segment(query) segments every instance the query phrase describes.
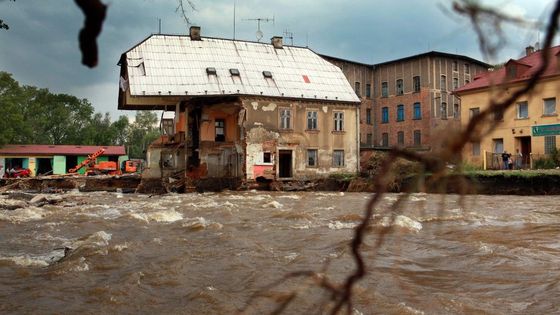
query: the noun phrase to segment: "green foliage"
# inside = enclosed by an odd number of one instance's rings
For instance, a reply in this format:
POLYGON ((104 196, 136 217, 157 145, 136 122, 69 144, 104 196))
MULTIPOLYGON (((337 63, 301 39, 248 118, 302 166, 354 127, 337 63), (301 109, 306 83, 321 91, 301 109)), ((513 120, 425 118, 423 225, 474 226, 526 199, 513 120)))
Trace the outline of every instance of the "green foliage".
POLYGON ((135 123, 131 124, 126 116, 120 116, 116 121, 112 121, 109 113, 94 113, 94 108, 88 100, 65 94, 53 94, 47 89, 41 89, 31 86, 22 86, 8 73, 0 71, 0 108, 3 117, 0 121, 0 146, 7 144, 65 144, 88 145, 126 145, 132 158, 145 158, 145 151, 149 144, 159 136, 157 113, 147 111, 137 112, 135 123))
MULTIPOLYGON (((423 169, 421 164, 400 158, 399 158, 391 162, 391 167, 388 174, 385 178, 391 190, 398 190, 401 184, 411 177, 419 175, 423 173, 423 169)), ((377 152, 370 157, 365 166, 365 176, 372 179, 376 177, 380 172, 384 160, 387 158, 387 154, 382 152, 377 152)))
POLYGON ((546 157, 540 158, 534 161, 533 167, 536 169, 553 169, 560 166, 560 152, 557 148, 553 148, 552 150, 546 157))
POLYGON ((336 173, 331 173, 329 176, 329 178, 344 182, 348 182, 353 180, 357 178, 357 174, 353 173, 343 172, 338 172, 336 173))

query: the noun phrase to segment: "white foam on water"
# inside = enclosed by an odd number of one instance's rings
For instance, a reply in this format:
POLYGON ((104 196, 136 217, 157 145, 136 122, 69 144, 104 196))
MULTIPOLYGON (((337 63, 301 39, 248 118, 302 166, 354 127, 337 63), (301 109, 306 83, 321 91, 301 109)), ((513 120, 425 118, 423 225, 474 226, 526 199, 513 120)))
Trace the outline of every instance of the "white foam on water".
POLYGON ((273 201, 263 204, 262 208, 274 208, 278 209, 283 207, 283 204, 280 203, 274 200, 273 201))
POLYGON ((416 232, 420 231, 423 227, 421 223, 403 215, 397 215, 394 219, 390 217, 383 217, 381 221, 380 220, 380 225, 383 226, 387 227, 392 225, 393 226, 397 226, 416 232))
POLYGON ((284 260, 285 259, 290 262, 296 259, 300 256, 298 253, 293 252, 291 253, 287 254, 289 255, 284 256, 284 260))
POLYGON ((170 223, 178 221, 183 219, 183 215, 173 209, 169 210, 159 211, 147 213, 132 213, 129 215, 133 218, 149 223, 150 221, 154 221, 160 223, 170 223))
POLYGON ((78 272, 84 272, 89 270, 89 266, 87 263, 85 258, 84 257, 80 257, 79 261, 76 264, 69 268, 69 271, 78 272))
POLYGON ((426 201, 426 197, 417 197, 413 195, 412 194, 409 198, 409 200, 415 202, 422 201, 426 201))
POLYGON ((114 245, 113 248, 115 250, 119 251, 119 252, 129 248, 129 244, 126 242, 122 244, 120 244, 114 245))
POLYGON ((393 196, 386 196, 383 198, 387 201, 394 202, 398 200, 398 198, 393 196))
POLYGON ((301 198, 300 196, 291 194, 289 195, 281 195, 277 197, 279 198, 283 198, 296 200, 300 200, 301 198))
POLYGON ((6 257, 4 256, 0 256, 0 261, 9 261, 17 265, 25 267, 45 267, 49 265, 49 260, 45 259, 45 257, 35 257, 28 255, 22 255, 18 256, 10 256, 6 257))
POLYGON ((104 231, 99 231, 85 237, 79 239, 72 244, 71 248, 76 248, 82 246, 86 246, 107 247, 109 244, 110 239, 111 241, 112 236, 113 235, 104 231))
POLYGON ((220 229, 224 226, 220 223, 217 223, 209 221, 202 217, 194 217, 196 218, 191 218, 185 219, 186 222, 182 224, 182 226, 193 230, 205 229, 209 227, 217 229, 220 229))
POLYGON ((402 309, 402 310, 406 312, 406 314, 420 315, 424 315, 425 314, 424 312, 413 308, 407 305, 403 302, 402 302, 397 305, 402 309))
POLYGON ((30 206, 30 207, 15 209, 17 210, 0 210, 0 221, 8 221, 14 223, 19 223, 23 222, 34 221, 43 219, 45 215, 45 211, 41 208, 30 206))
POLYGON ((333 221, 328 223, 328 228, 332 230, 351 229, 355 228, 358 224, 353 222, 347 222, 333 221))

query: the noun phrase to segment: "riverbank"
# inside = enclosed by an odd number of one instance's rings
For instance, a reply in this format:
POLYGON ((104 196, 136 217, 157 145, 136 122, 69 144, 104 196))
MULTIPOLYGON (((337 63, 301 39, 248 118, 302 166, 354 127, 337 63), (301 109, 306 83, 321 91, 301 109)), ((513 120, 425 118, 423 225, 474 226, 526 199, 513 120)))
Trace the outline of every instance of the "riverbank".
MULTIPOLYGON (((560 170, 515 170, 511 171, 473 171, 460 174, 452 173, 446 177, 435 180, 428 174, 420 182, 421 189, 415 177, 410 175, 393 178, 389 187, 389 191, 398 193, 407 191, 433 193, 473 194, 496 195, 560 195, 560 170)), ((298 191, 337 191, 360 192, 375 192, 374 182, 375 174, 371 174, 366 177, 359 177, 348 174, 336 174, 326 178, 304 181, 277 181, 250 184, 235 180, 203 180, 195 182, 196 187, 191 191, 251 190, 298 191)), ((126 175, 122 176, 95 176, 91 177, 77 176, 40 177, 3 180, 0 184, 0 193, 12 190, 31 191, 44 193, 66 191, 76 189, 83 192, 98 191, 109 191, 136 192, 141 182, 141 177, 137 175, 126 175)), ((152 192, 159 195, 166 191, 152 192)))

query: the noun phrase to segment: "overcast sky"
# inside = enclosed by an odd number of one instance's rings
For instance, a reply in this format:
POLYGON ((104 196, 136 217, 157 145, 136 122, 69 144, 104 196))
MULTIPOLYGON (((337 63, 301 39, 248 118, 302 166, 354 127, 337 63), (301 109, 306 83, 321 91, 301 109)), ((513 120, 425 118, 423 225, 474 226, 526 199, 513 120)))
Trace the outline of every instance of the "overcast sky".
MULTIPOLYGON (((193 0, 197 10, 188 12, 193 23, 202 27, 202 36, 233 38, 233 8, 236 1, 236 39, 256 40, 257 22, 247 20, 258 18, 274 18, 274 22, 260 22, 266 43, 274 35, 282 35, 287 30, 294 34, 293 44, 308 47, 319 53, 365 63, 377 63, 433 50, 465 55, 491 63, 521 57, 526 46, 539 41, 539 31, 511 29, 508 44, 496 60, 484 60, 468 20, 452 12, 451 0, 193 0)), ((83 16, 72 0, 36 0, 16 1, 0 0, 0 18, 11 27, 8 31, 0 30, 0 71, 8 71, 22 84, 48 88, 53 92, 70 94, 90 100, 98 112, 110 112, 114 120, 122 113, 132 117, 135 112, 117 111, 119 67, 116 65, 121 54, 158 30, 158 18, 162 20, 162 34, 188 34, 188 26, 176 11, 177 0, 102 0, 109 5, 108 14, 99 39, 100 63, 94 70, 82 66, 77 37, 83 22, 83 16)), ((544 21, 551 10, 553 0, 487 0, 481 2, 500 7, 510 14, 533 21, 544 21)), ((285 39, 285 43, 291 44, 291 39, 285 39)))

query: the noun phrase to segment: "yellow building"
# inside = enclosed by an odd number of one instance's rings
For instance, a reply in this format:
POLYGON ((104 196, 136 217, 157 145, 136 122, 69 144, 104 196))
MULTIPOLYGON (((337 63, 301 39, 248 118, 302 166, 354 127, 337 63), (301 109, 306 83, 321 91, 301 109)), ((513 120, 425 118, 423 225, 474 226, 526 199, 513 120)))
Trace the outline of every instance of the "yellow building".
MULTIPOLYGON (((544 158, 557 148, 557 137, 560 133, 560 122, 556 103, 560 95, 560 46, 556 46, 549 49, 549 61, 544 73, 531 93, 520 97, 515 103, 504 111, 495 113, 485 122, 482 128, 482 136, 479 141, 469 143, 465 148, 463 155, 464 162, 489 169, 505 168, 502 153, 510 153, 514 168, 536 168, 535 161, 544 158)), ((543 51, 536 51, 531 47, 527 47, 526 56, 517 60, 510 59, 502 68, 479 75, 470 83, 453 92, 461 98, 461 122, 464 127, 471 118, 489 107, 491 103, 502 100, 510 96, 512 92, 524 87, 543 62, 543 51)))

